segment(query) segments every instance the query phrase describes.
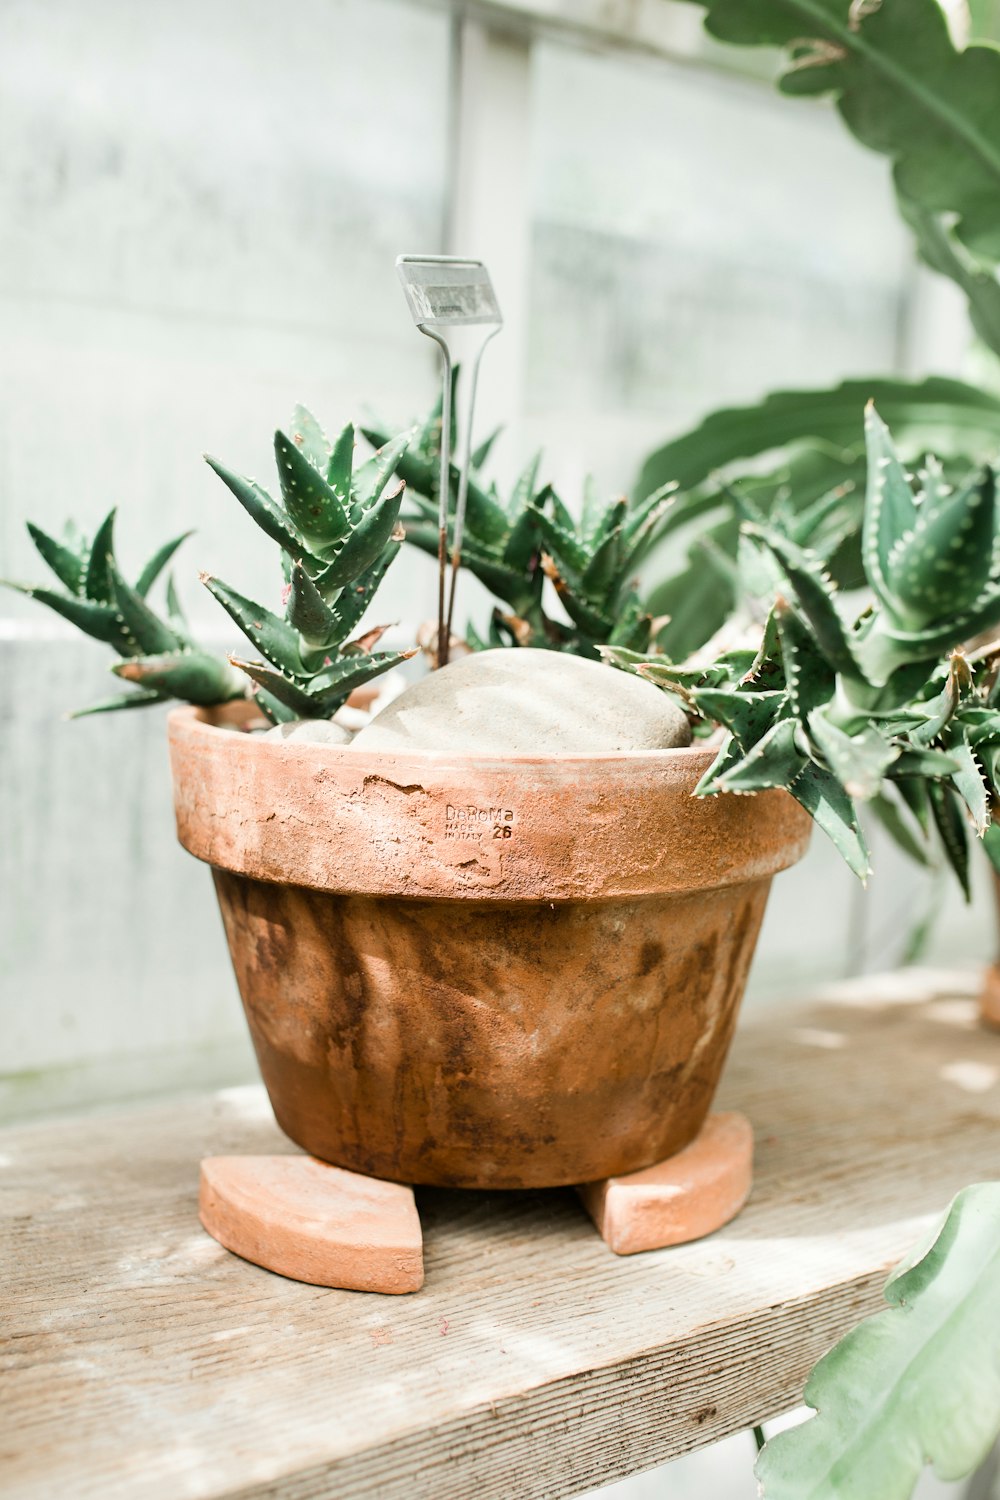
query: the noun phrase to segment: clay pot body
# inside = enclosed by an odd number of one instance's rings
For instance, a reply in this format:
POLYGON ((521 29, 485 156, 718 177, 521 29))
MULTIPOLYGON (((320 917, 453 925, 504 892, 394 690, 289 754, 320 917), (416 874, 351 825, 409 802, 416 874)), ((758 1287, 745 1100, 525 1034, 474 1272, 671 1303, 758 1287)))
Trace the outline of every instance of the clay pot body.
POLYGON ((627 1173, 667 1157, 693 1140, 708 1113, 728 1049, 773 874, 802 857, 811 822, 786 793, 695 799, 690 794, 714 753, 696 748, 615 754, 485 757, 361 752, 324 745, 284 743, 223 728, 246 709, 178 710, 171 715, 170 734, 179 840, 212 867, 233 961, 261 1071, 279 1124, 307 1152, 343 1167, 389 1180, 467 1187, 555 1186, 627 1173))
MULTIPOLYGON (((985 970, 980 995, 980 1012, 982 1020, 990 1027, 1000 1030, 1000 958, 985 970)), ((1000 873, 994 870, 991 873, 991 881, 996 907, 998 928, 1000 928, 1000 873)))

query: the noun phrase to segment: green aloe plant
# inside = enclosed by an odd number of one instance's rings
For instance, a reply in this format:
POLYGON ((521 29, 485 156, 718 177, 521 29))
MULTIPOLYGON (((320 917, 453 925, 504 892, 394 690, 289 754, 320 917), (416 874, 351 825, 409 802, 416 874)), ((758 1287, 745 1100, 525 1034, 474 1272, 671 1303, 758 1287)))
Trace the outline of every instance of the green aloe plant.
MULTIPOLYGON (((541 606, 544 577, 541 567, 541 544, 533 509, 536 498, 537 460, 526 470, 505 503, 494 485, 481 483, 481 471, 497 434, 493 435, 472 454, 461 562, 504 606, 495 611, 490 630, 493 644, 517 644, 529 637, 537 644, 561 645, 562 636, 549 630, 541 606)), ((396 466, 414 508, 405 518, 406 541, 435 558, 438 551, 438 498, 442 410, 440 399, 427 418, 413 427, 411 440, 396 466)), ((387 431, 371 424, 362 429, 367 440, 378 449, 388 440, 387 431)), ((459 469, 452 464, 450 506, 454 514, 459 488, 459 469)))
POLYGON ((965 891, 968 887, 968 826, 984 836, 1000 791, 1000 644, 966 654, 962 644, 1000 624, 1000 515, 997 504, 997 468, 988 465, 954 488, 932 459, 915 479, 904 470, 884 424, 871 406, 866 418, 868 473, 861 556, 873 602, 854 620, 817 554, 755 516, 746 501, 743 538, 780 590, 766 621, 759 649, 729 651, 707 665, 676 665, 662 657, 607 649, 608 658, 680 696, 703 728, 720 723, 729 734, 698 789, 700 795, 784 787, 806 808, 859 876, 867 878, 871 864, 855 803, 869 802, 899 839, 920 853, 933 831, 965 891))
POLYGON ((639 563, 652 544, 673 500, 674 485, 665 485, 634 507, 623 496, 606 503, 600 502, 591 483, 587 484, 580 520, 576 521, 551 486, 532 507, 542 545, 541 566, 575 628, 571 650, 586 656, 597 655, 600 645, 640 650, 649 648, 655 621, 641 603, 636 576, 639 563))
MULTIPOLYGON (((540 454, 527 465, 505 501, 494 486, 481 483, 480 473, 496 434, 473 453, 461 563, 502 603, 493 612, 485 637, 469 625, 466 638, 475 649, 491 646, 526 646, 569 651, 593 658, 602 643, 644 649, 650 644, 653 619, 641 604, 634 576, 640 561, 660 534, 676 485, 665 485, 633 507, 623 497, 602 504, 588 481, 580 521, 576 520, 550 484, 539 485, 540 454), (543 604, 545 581, 550 580, 570 620, 553 618, 543 604)), ((413 430, 413 439, 397 465, 417 511, 406 519, 406 540, 429 555, 438 556, 437 491, 440 458, 441 403, 413 430)), ((363 430, 370 443, 381 445, 388 439, 382 428, 368 427, 363 430)), ((452 509, 458 493, 459 471, 452 467, 452 509)))
POLYGON ((111 668, 117 676, 135 685, 135 689, 80 710, 73 716, 131 708, 177 699, 201 705, 219 703, 245 695, 245 681, 226 661, 200 649, 193 640, 179 602, 172 574, 166 578, 166 616, 153 610, 147 595, 189 532, 168 541, 155 552, 132 585, 125 580, 116 558, 114 535, 116 511, 112 509, 90 539, 69 521, 58 539, 30 521, 26 527, 37 550, 62 587, 58 589, 3 581, 7 586, 41 602, 89 636, 112 647, 122 659, 111 668))
POLYGON ((207 461, 259 527, 280 546, 285 580, 283 614, 277 614, 206 573, 201 579, 265 660, 230 659, 253 680, 255 696, 264 713, 274 721, 330 717, 358 687, 411 656, 413 652, 377 652, 373 649, 386 627, 377 627, 358 637, 353 636, 402 540, 398 521, 404 482, 397 474, 411 436, 407 432, 386 442, 373 457, 355 468, 355 428, 348 423, 331 444, 312 414, 297 406, 289 432, 275 432, 274 449, 282 499, 276 501, 256 480, 239 475, 211 457, 207 461))

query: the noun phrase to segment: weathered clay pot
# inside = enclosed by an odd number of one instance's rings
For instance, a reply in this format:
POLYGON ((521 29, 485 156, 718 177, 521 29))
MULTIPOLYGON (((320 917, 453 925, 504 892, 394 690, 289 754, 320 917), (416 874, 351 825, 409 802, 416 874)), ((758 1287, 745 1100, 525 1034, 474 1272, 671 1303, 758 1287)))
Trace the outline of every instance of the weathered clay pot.
POLYGON ((694 1138, 709 1110, 728 1048, 773 874, 802 857, 811 822, 786 793, 695 800, 690 794, 713 754, 702 749, 506 758, 365 752, 324 745, 285 743, 222 728, 246 709, 173 711, 170 738, 179 840, 212 866, 230 948, 260 1066, 279 1124, 294 1141, 321 1159, 384 1179, 469 1187, 521 1187, 576 1183, 632 1171, 672 1154, 694 1138))
MULTIPOLYGON (((985 970, 980 995, 980 1011, 982 1019, 987 1025, 1000 1030, 1000 959, 985 970)), ((1000 874, 991 870, 991 883, 996 905, 998 925, 1000 927, 1000 874)))

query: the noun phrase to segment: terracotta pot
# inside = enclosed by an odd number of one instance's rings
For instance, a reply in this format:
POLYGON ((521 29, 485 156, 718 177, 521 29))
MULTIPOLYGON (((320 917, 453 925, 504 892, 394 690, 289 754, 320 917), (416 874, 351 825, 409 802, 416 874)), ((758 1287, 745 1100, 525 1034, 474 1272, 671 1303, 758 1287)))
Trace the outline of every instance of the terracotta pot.
POLYGON ((212 865, 232 957, 260 1066, 279 1125, 295 1142, 322 1159, 382 1179, 467 1187, 554 1186, 627 1173, 671 1155, 693 1139, 710 1109, 734 1025, 773 874, 803 856, 812 823, 787 793, 696 800, 690 794, 714 753, 702 749, 506 758, 361 752, 327 745, 284 743, 226 729, 248 710, 233 705, 224 710, 178 709, 169 716, 178 834, 184 847, 212 865))
MULTIPOLYGON (((980 1013, 983 1021, 989 1026, 1000 1030, 1000 960, 988 967, 984 972, 982 988, 980 994, 980 1013)), ((1000 926, 1000 874, 991 869, 991 882, 996 905, 998 926, 1000 926)))

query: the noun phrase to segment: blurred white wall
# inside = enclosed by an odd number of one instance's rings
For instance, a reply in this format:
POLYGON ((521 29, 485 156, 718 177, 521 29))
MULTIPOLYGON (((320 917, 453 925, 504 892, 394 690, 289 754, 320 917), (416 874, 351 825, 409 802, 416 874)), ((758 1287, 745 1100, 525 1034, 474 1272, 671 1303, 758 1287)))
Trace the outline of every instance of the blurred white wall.
MULTIPOLYGON (((449 233, 489 260, 509 325, 485 365, 481 427, 506 420, 496 465, 509 478, 536 446, 571 500, 588 470, 610 490, 627 487, 645 451, 717 404, 921 361, 921 326, 952 331, 947 360, 960 360, 968 338, 954 305, 914 306, 909 248, 895 220, 885 164, 854 145, 829 109, 780 99, 762 79, 680 55, 676 60, 468 28, 456 49, 446 9, 393 0, 303 0, 291 10, 260 0, 184 0, 151 9, 116 0, 6 0, 0 25, 0 576, 39 580, 43 570, 22 529, 25 516, 54 529, 70 514, 90 529, 117 502, 121 557, 134 569, 165 535, 196 525, 177 570, 192 614, 218 644, 232 640, 227 624, 194 578, 205 567, 257 597, 276 597, 277 559, 199 457, 208 448, 249 472, 268 473, 271 430, 301 398, 333 426, 368 408, 403 423, 433 399, 435 361, 407 318, 392 264, 398 251, 442 249, 449 233)), ((6 591, 0 594, 0 1069, 8 1095, 24 1098, 34 1075, 96 1078, 105 1092, 114 1059, 138 1059, 143 1081, 194 1075, 198 1060, 242 1042, 242 1023, 207 874, 174 845, 161 710, 67 724, 61 713, 109 692, 105 651, 6 591)), ((889 857, 863 912, 837 856, 818 838, 809 861, 777 882, 754 981, 758 996, 898 956, 921 892, 918 875, 889 857)), ((431 565, 411 555, 395 565, 394 609, 408 629, 431 611, 431 565)), ((984 912, 963 913, 949 894, 938 952, 982 959, 991 941, 984 912)), ((482 596, 466 585, 464 609, 481 613, 482 596)), ((686 6, 678 37, 693 36, 686 6)))

